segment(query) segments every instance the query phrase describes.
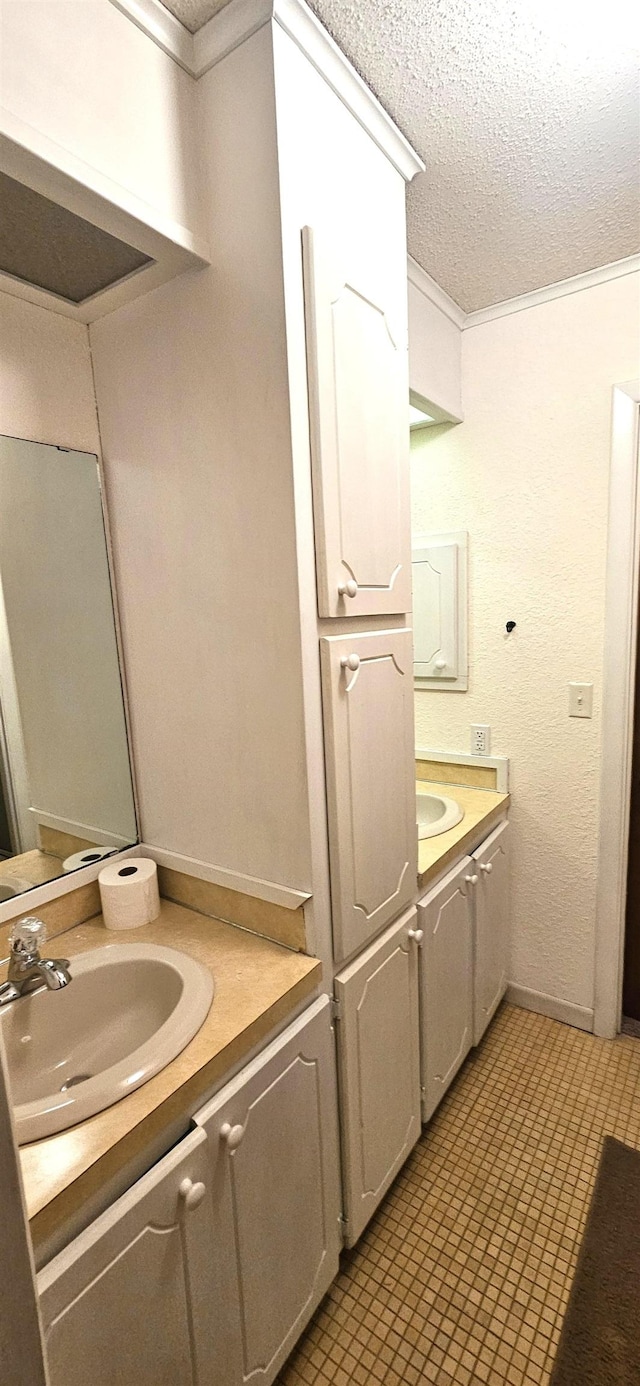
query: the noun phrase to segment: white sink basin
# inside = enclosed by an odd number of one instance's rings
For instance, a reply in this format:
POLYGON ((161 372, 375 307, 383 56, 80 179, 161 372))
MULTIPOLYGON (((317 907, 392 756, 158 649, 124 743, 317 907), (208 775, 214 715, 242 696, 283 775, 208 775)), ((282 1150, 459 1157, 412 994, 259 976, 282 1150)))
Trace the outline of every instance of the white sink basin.
POLYGON ((110 944, 70 959, 71 983, 59 991, 40 990, 0 1008, 0 1023, 6 1048, 19 1144, 37 1140, 70 1127, 113 1104, 150 1079, 177 1056, 198 1031, 208 1014, 215 989, 210 972, 205 967, 176 950, 151 944, 110 944))
POLYGON ((464 818, 464 810, 453 800, 447 797, 426 792, 416 792, 416 809, 419 840, 429 838, 444 832, 457 825, 464 818))

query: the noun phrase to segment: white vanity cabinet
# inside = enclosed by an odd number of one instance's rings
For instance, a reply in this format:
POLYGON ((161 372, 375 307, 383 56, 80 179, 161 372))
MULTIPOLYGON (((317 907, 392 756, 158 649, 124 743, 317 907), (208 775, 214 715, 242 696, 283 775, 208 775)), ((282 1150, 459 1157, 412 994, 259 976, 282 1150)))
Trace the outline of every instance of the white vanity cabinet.
POLYGON ((340 1104, 346 1244, 353 1246, 420 1135, 420 1068, 418 1006, 418 944, 415 907, 406 913, 335 979, 340 1104))
POLYGON ((319 615, 323 617, 404 613, 411 609, 411 556, 408 445, 408 404, 406 302, 393 301, 388 281, 364 271, 361 253, 354 272, 345 250, 330 249, 308 226, 303 232, 307 345, 319 615))
POLYGON ((238 1386, 246 1382, 270 1384, 336 1275, 341 1244, 341 1216, 335 1058, 330 1000, 323 996, 221 1090, 194 1119, 207 1135, 209 1174, 213 1200, 213 1219, 206 1263, 216 1319, 216 1370, 205 1386, 238 1386))
POLYGON ((472 897, 474 866, 470 857, 466 857, 418 905, 419 928, 422 932, 420 977, 421 997, 422 1109, 423 1121, 429 1120, 473 1044, 473 932, 472 897))
POLYGON ((478 1045, 506 990, 509 940, 510 902, 510 825, 505 820, 472 855, 474 881, 474 985, 473 1008, 473 1044, 478 1045))
POLYGON ((472 853, 466 856, 418 902, 418 922, 422 934, 420 968, 422 1086, 422 1120, 429 1120, 471 1048, 479 1043, 507 988, 508 949, 510 918, 509 862, 509 823, 504 819, 472 853))
POLYGON ((310 1006, 211 1100, 194 1118, 195 1129, 37 1275, 51 1386, 243 1386, 246 1382, 270 1384, 338 1271, 342 1235, 335 1043, 328 996, 310 1006))
POLYGON ((404 629, 321 638, 321 654, 334 956, 337 962, 349 958, 414 901, 416 890, 415 768, 413 758, 413 684, 411 631, 404 629))
POLYGON ((193 1131, 42 1270, 37 1279, 51 1386, 194 1386, 215 1382, 216 1345, 209 1270, 210 1248, 215 1235, 205 1132, 193 1131))

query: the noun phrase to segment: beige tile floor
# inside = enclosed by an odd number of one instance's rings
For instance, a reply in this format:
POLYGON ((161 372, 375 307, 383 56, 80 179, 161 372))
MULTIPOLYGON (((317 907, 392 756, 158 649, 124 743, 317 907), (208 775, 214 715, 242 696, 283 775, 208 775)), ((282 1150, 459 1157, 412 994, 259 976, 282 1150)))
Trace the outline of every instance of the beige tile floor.
POLYGON ((479 1049, 471 1055, 356 1249, 344 1255, 341 1272, 279 1377, 280 1386, 415 1386, 416 1382, 450 1386, 542 1386, 548 1382, 605 1133, 640 1148, 640 1040, 623 1037, 607 1042, 529 1012, 503 1005, 479 1049))

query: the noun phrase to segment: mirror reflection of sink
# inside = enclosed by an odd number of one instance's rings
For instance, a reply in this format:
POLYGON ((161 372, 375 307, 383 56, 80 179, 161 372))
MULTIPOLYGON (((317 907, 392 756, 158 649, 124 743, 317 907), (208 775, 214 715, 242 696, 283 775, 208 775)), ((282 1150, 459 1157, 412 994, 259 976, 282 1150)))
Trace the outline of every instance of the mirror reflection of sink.
POLYGON ((464 811, 457 802, 445 796, 428 792, 416 792, 416 809, 419 840, 430 838, 444 832, 457 825, 464 818, 464 811))
POLYGON ((19 1145, 39 1139, 70 1127, 115 1103, 155 1075, 180 1053, 201 1027, 209 1011, 214 991, 213 977, 204 966, 176 950, 153 944, 109 944, 70 959, 71 983, 60 991, 40 990, 10 1003, 0 1011, 0 1024, 6 1048, 19 1145))
POLYGON ((0 877, 0 903, 13 898, 32 888, 34 883, 23 878, 8 875, 0 877))

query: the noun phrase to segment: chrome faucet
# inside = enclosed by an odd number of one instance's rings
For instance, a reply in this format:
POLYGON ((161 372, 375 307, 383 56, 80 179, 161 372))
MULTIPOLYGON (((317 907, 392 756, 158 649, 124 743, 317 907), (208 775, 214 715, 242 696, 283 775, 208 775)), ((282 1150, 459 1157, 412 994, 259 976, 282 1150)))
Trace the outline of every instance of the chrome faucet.
POLYGON ((51 991, 62 989, 72 980, 67 959, 41 958, 40 948, 46 941, 46 926, 38 917, 30 916, 19 920, 12 931, 9 940, 11 950, 6 983, 0 985, 0 1007, 40 988, 43 984, 51 991))

